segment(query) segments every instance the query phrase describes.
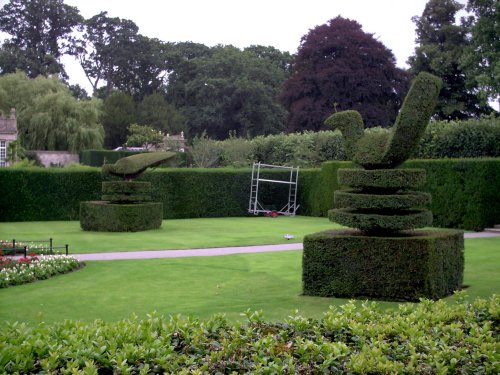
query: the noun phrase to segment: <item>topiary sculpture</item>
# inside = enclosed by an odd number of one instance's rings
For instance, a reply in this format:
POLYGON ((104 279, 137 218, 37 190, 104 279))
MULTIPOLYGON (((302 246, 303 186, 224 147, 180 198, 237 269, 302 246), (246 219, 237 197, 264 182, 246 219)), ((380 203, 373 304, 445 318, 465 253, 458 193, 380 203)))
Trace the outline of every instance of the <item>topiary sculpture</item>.
POLYGON ((432 224, 432 212, 426 209, 431 200, 430 194, 414 190, 425 184, 425 169, 394 169, 408 159, 417 146, 436 105, 441 85, 441 79, 427 73, 420 73, 413 82, 390 134, 365 134, 362 116, 357 111, 346 111, 333 114, 324 123, 341 130, 346 154, 363 169, 339 169, 338 174, 339 184, 350 188, 334 192, 335 209, 328 211, 330 220, 355 229, 323 232, 306 236, 304 240, 303 271, 304 294, 345 297, 364 296, 395 300, 417 300, 422 297, 439 298, 449 294, 461 286, 463 271, 463 233, 459 231, 443 230, 416 230, 432 224))
POLYGON ((108 231, 112 232, 131 231, 141 231, 160 227, 163 216, 163 204, 158 202, 151 202, 151 183, 132 181, 148 168, 157 166, 176 156, 174 152, 156 152, 150 153, 138 154, 119 159, 115 164, 104 164, 102 170, 103 174, 109 174, 123 178, 123 181, 112 181, 102 182, 102 201, 81 202, 80 209, 80 222, 83 230, 92 231, 108 231))

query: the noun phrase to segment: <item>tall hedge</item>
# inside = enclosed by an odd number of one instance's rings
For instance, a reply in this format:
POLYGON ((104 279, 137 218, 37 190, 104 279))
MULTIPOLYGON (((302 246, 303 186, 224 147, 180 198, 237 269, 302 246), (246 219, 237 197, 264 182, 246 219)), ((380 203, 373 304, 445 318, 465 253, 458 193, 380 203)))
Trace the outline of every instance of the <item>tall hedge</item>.
POLYGON ((80 201, 95 200, 100 199, 102 179, 100 169, 79 169, 43 168, 0 168, 0 184, 1 188, 0 199, 0 221, 37 221, 60 220, 78 220, 80 201))
MULTIPOLYGON (((427 181, 422 190, 432 194, 433 199, 431 207, 434 214, 434 226, 478 230, 500 223, 500 200, 497 195, 500 190, 500 159, 475 159, 449 160, 412 160, 405 163, 402 167, 421 168, 426 169, 427 181)), ((76 169, 44 168, 19 169, 1 168, 0 173, 0 221, 78 220, 79 201, 100 200, 102 178, 99 168, 76 169)), ((152 200, 163 202, 165 218, 247 216, 251 169, 187 169, 159 169, 144 173, 139 180, 152 182, 152 200)), ((351 162, 326 162, 321 169, 300 169, 298 185, 298 214, 313 216, 326 216, 328 210, 334 207, 333 196, 338 187, 336 175, 338 168, 352 166, 351 162)), ((259 195, 264 205, 271 207, 286 202, 288 192, 285 185, 275 185, 262 183, 259 195)), ((273 171, 275 178, 285 179, 287 172, 273 171)))

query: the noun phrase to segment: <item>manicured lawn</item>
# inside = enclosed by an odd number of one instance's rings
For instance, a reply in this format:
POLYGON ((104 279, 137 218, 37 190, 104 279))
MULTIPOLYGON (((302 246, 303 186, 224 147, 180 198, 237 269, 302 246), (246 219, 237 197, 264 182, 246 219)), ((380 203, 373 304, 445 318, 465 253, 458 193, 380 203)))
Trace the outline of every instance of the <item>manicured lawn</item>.
MULTIPOLYGON (((182 314, 205 318, 216 313, 225 313, 230 320, 241 319, 240 314, 248 309, 264 311, 264 317, 270 320, 283 319, 297 308, 304 316, 318 318, 332 305, 344 304, 347 300, 301 296, 301 251, 289 251, 272 253, 248 254, 214 257, 88 262, 84 269, 48 280, 0 290, 0 321, 15 320, 32 322, 43 321, 50 322, 72 319, 90 321, 97 319, 112 321, 130 317, 136 313, 140 318, 153 311, 167 315, 182 314)), ((500 237, 499 238, 469 239, 465 240, 466 252, 465 284, 469 285, 466 292, 471 298, 478 296, 487 297, 494 293, 500 293, 500 237)), ((394 308, 396 303, 382 303, 384 307, 394 308)))
POLYGON ((27 222, 0 223, 0 239, 9 240, 37 240, 53 238, 55 246, 62 246, 67 243, 71 253, 87 253, 121 251, 154 250, 185 249, 275 244, 286 243, 285 234, 292 234, 295 238, 289 242, 302 242, 303 236, 310 233, 340 227, 325 218, 299 216, 291 217, 280 216, 276 218, 264 217, 192 219, 174 220, 164 220, 161 229, 132 233, 88 232, 81 230, 79 221, 27 222))

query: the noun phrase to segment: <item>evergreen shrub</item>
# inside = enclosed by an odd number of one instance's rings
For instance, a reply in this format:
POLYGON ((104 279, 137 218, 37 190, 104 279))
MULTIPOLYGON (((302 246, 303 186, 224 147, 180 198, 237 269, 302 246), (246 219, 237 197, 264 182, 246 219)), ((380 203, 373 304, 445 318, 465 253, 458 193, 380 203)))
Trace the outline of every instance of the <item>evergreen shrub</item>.
POLYGON ((283 321, 266 321, 261 311, 247 311, 244 322, 233 323, 218 314, 207 321, 193 317, 165 316, 153 312, 143 319, 136 317, 115 322, 96 321, 91 323, 68 320, 51 324, 30 324, 6 322, 0 332, 2 351, 0 366, 5 373, 14 374, 54 373, 103 374, 222 374, 226 373, 259 374, 498 374, 500 357, 498 349, 498 325, 500 297, 494 295, 488 299, 478 299, 468 302, 460 295, 454 303, 424 300, 419 304, 403 304, 392 310, 383 309, 377 302, 356 303, 352 301, 340 307, 332 306, 319 320, 292 314, 283 321))
POLYGON ((125 204, 115 204, 103 201, 87 201, 80 204, 80 224, 83 230, 88 231, 121 232, 133 232, 159 228, 162 223, 163 207, 162 203, 156 202, 125 204))
POLYGON ((442 229, 438 231, 424 230, 403 232, 390 237, 368 236, 362 232, 354 230, 336 231, 325 231, 309 235, 304 238, 303 269, 303 278, 304 294, 320 296, 382 298, 392 300, 418 301, 422 297, 436 299, 448 295, 462 287, 462 278, 464 265, 463 242, 463 233, 459 231, 442 229))

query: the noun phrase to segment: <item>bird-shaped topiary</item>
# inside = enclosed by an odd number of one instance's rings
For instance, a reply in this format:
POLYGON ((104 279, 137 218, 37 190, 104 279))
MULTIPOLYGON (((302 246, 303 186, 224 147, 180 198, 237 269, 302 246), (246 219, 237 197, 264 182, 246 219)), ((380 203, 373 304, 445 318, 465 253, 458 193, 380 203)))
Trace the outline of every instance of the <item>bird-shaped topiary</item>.
POLYGON ((350 110, 332 114, 324 123, 334 129, 338 128, 342 132, 344 149, 349 159, 367 169, 382 169, 393 168, 401 164, 408 159, 417 146, 433 113, 438 98, 442 83, 440 78, 422 71, 414 80, 397 117, 395 124, 389 134, 383 133, 377 133, 365 134, 363 120, 358 111, 350 110))
POLYGON ((351 190, 335 191, 335 203, 337 208, 330 211, 329 216, 331 220, 350 227, 354 227, 374 234, 383 235, 390 232, 423 227, 432 224, 432 213, 424 207, 430 203, 430 194, 412 191, 425 183, 425 171, 394 169, 408 159, 417 146, 435 108, 441 86, 441 79, 428 73, 420 73, 414 80, 404 102, 395 124, 390 133, 365 133, 362 117, 357 111, 350 110, 333 114, 325 122, 329 127, 341 129, 346 155, 365 169, 341 169, 338 173, 339 183, 344 186, 351 186, 351 190))
POLYGON ((154 167, 159 165, 174 157, 176 154, 173 152, 154 152, 150 153, 145 153, 137 154, 119 159, 115 164, 104 164, 101 171, 105 174, 109 174, 117 176, 129 181, 134 179, 144 172, 148 168, 154 167))
POLYGON ((125 231, 139 231, 161 227, 163 215, 163 204, 159 202, 151 202, 151 182, 132 181, 149 168, 157 166, 164 163, 176 155, 172 152, 155 152, 134 155, 119 159, 116 163, 103 165, 102 170, 103 174, 109 174, 123 178, 123 181, 108 181, 102 182, 102 192, 101 201, 80 202, 80 222, 82 229, 89 231, 108 231, 112 232, 125 231))

